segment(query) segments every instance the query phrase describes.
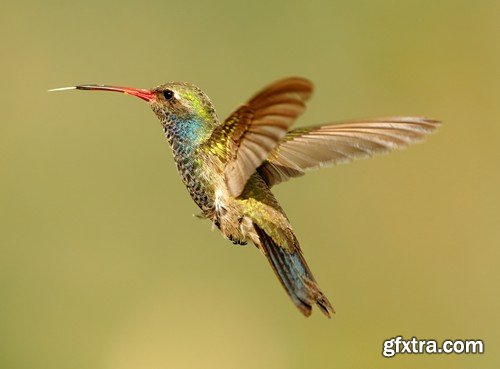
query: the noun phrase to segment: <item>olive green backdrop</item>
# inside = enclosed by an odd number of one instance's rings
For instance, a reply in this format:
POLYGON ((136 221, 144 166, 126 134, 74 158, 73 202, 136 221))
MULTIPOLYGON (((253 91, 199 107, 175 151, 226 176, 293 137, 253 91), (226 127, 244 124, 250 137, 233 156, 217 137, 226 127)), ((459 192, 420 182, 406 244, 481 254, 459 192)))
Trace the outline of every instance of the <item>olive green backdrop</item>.
POLYGON ((273 368, 495 368, 500 364, 499 274, 500 246, 499 192, 500 76, 500 3, 496 1, 401 1, 245 2, 133 1, 107 2, 93 1, 6 1, 1 5, 0 220, 0 369, 273 368), (47 93, 47 89, 82 83, 105 83, 148 88, 172 79, 197 83, 211 96, 222 118, 257 90, 275 79, 291 75, 308 76, 316 85, 315 95, 299 124, 308 125, 350 118, 393 115, 424 115, 444 120, 443 128, 424 143, 390 155, 315 172, 277 187, 275 191, 291 220, 313 271, 338 313, 329 321, 317 311, 307 320, 291 304, 262 255, 252 246, 236 247, 212 230, 210 224, 191 216, 198 211, 181 184, 157 120, 142 101, 117 94, 75 92, 47 93), (385 360, 381 355, 383 339, 397 336, 439 339, 480 338, 485 340, 485 355, 404 355, 385 360))

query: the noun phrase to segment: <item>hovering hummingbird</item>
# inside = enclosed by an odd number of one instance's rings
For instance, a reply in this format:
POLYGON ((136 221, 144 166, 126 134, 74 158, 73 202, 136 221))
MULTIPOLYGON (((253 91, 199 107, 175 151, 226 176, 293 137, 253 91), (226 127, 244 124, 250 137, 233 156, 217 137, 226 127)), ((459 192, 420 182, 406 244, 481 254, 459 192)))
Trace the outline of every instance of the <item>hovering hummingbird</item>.
POLYGON ((223 122, 219 121, 215 108, 208 96, 198 86, 183 82, 169 82, 149 90, 132 88, 100 85, 83 85, 58 89, 98 90, 119 92, 134 96, 146 101, 161 122, 165 136, 171 147, 178 171, 193 200, 201 210, 201 217, 210 220, 232 243, 244 245, 250 240, 263 252, 288 295, 303 315, 309 316, 315 303, 328 318, 334 310, 327 297, 323 294, 305 260, 288 218, 271 191, 271 187, 292 178, 303 175, 306 171, 334 164, 343 163, 404 147, 421 140, 441 124, 436 120, 419 117, 392 117, 342 122, 289 130, 296 118, 302 114, 313 91, 313 84, 304 78, 292 77, 276 81, 259 92, 238 108, 223 122))

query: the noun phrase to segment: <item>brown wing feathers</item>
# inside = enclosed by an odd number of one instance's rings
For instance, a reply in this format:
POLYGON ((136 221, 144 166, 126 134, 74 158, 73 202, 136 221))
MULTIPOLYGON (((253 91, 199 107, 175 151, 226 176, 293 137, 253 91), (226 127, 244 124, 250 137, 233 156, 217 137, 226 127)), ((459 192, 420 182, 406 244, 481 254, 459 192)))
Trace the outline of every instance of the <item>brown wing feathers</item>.
POLYGON ((290 131, 279 145, 270 154, 267 160, 259 170, 270 186, 302 174, 307 170, 316 169, 324 166, 343 163, 402 148, 422 140, 440 126, 440 122, 426 118, 412 117, 389 117, 340 123, 290 131))
POLYGON ((226 122, 233 121, 234 115, 242 115, 242 111, 246 112, 246 119, 241 119, 237 124, 245 127, 242 135, 233 139, 233 154, 225 169, 226 182, 230 191, 233 196, 240 196, 247 180, 265 160, 271 152, 285 136, 289 128, 295 120, 305 109, 305 101, 311 96, 313 87, 310 82, 301 78, 287 78, 271 85, 258 93, 228 118, 226 122))
POLYGON ((305 173, 305 171, 329 165, 342 163, 405 147, 421 140, 440 125, 440 121, 419 117, 391 117, 353 121, 307 128, 301 128, 287 132, 298 116, 305 111, 305 103, 311 96, 313 89, 312 83, 303 78, 293 77, 278 81, 259 92, 230 116, 221 127, 222 131, 229 134, 229 159, 225 169, 225 179, 231 194, 236 197, 240 195, 249 177, 257 170, 270 186, 305 173))

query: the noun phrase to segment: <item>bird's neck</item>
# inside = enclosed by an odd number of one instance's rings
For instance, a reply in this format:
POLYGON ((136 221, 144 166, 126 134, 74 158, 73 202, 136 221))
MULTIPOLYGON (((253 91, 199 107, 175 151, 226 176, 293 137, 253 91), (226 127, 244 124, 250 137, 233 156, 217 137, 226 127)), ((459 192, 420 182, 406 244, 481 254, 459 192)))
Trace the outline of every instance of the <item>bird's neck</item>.
POLYGON ((182 180, 196 204, 205 212, 213 208, 211 185, 209 181, 204 174, 207 166, 203 159, 199 154, 198 148, 211 134, 213 129, 211 123, 195 118, 188 120, 173 120, 166 124, 162 122, 164 128, 165 136, 172 149, 177 168, 182 180))
POLYGON ((187 115, 187 116, 162 122, 166 138, 172 149, 175 157, 184 157, 191 156, 202 142, 206 140, 211 134, 215 123, 201 117, 194 115, 187 115))

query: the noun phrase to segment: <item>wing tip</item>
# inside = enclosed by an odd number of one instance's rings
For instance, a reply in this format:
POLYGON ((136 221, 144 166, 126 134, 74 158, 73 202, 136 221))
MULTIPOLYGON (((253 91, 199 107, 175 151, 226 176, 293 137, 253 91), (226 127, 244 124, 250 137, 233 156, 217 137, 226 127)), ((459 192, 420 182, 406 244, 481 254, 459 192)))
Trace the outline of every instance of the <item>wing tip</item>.
POLYGON ((408 123, 418 123, 425 124, 433 126, 438 127, 442 125, 442 121, 437 119, 424 116, 403 116, 399 117, 391 117, 395 122, 408 123))

